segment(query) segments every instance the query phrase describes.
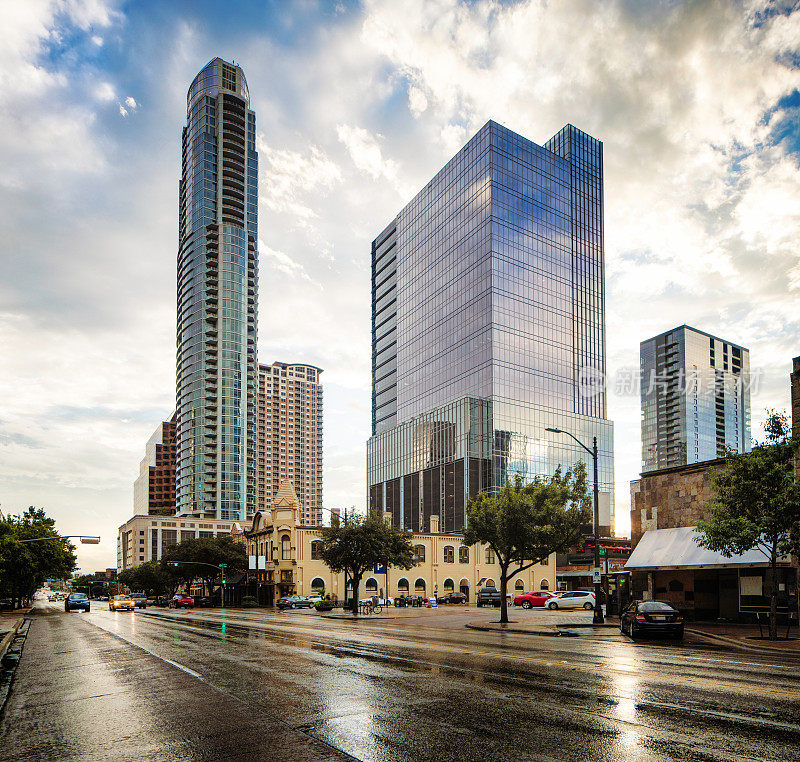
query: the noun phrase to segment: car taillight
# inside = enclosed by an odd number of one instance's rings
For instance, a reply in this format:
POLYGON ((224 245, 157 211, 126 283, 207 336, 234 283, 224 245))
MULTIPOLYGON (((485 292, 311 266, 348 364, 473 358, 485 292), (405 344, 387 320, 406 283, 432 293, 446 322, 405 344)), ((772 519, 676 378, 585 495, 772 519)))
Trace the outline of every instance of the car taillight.
POLYGON ((677 615, 674 620, 676 622, 682 622, 683 620, 683 619, 682 615, 677 615))
POLYGON ((642 614, 637 614, 636 616, 636 620, 640 622, 645 622, 647 621, 646 617, 642 614))

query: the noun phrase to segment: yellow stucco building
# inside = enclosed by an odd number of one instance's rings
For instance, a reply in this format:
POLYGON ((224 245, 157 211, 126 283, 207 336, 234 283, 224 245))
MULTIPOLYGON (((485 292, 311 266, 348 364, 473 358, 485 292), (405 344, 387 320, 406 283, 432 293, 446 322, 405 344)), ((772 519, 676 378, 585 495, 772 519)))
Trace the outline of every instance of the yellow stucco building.
MULTIPOLYGON (((317 591, 341 600, 344 596, 344 574, 335 574, 317 557, 322 527, 302 525, 300 505, 291 483, 284 480, 275 496, 271 510, 257 511, 250 527, 242 532, 236 527, 232 535, 247 545, 249 558, 248 594, 256 595, 262 605, 271 605, 281 596, 290 594, 309 595, 317 591)), ((435 516, 431 533, 414 533, 412 539, 418 564, 410 570, 388 568, 388 574, 365 574, 359 590, 360 597, 387 592, 389 596, 406 595, 439 596, 456 591, 464 592, 471 602, 477 590, 484 585, 499 585, 499 567, 491 549, 484 545, 464 546, 460 534, 438 534, 435 516)), ((511 581, 510 592, 555 588, 555 553, 544 563, 532 566, 511 581)))

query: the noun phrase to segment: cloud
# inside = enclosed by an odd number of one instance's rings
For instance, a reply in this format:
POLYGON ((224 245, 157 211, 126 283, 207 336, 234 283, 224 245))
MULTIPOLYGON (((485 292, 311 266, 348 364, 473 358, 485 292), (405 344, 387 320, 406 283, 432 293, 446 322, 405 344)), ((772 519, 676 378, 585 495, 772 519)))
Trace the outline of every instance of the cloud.
POLYGON ((381 179, 387 180, 392 186, 398 187, 399 165, 393 160, 384 158, 380 146, 376 137, 363 128, 340 124, 337 128, 337 134, 339 139, 346 147, 353 162, 358 169, 376 180, 381 179))

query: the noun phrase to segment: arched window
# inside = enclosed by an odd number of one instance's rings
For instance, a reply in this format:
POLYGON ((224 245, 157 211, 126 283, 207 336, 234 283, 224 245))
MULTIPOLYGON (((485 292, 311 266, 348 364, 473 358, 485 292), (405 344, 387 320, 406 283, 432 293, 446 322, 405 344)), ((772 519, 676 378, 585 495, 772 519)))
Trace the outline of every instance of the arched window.
POLYGON ((415 593, 419 593, 424 594, 426 590, 426 584, 424 579, 418 578, 415 583, 415 593))
POLYGON ((549 588, 549 581, 546 579, 542 579, 540 582, 540 589, 543 590, 548 590, 549 588))
POLYGON ((408 593, 409 587, 409 583, 407 579, 403 578, 398 580, 397 585, 398 590, 402 593, 408 593))
POLYGON ((312 590, 320 594, 323 594, 325 589, 325 581, 321 578, 317 577, 312 581, 311 586, 312 590))
POLYGON ((459 584, 459 588, 460 592, 464 594, 468 597, 469 595, 469 582, 466 578, 462 578, 459 584))
POLYGON ((469 563, 469 548, 466 546, 460 546, 459 549, 459 563, 469 563))
POLYGON ((322 545, 322 541, 318 540, 311 542, 311 559, 316 560, 320 558, 320 552, 322 545))
POLYGON ((488 578, 485 583, 486 588, 487 587, 496 587, 496 584, 494 580, 490 578, 488 578))
POLYGON ((669 582, 668 588, 670 592, 681 592, 684 590, 684 586, 682 582, 676 579, 674 579, 669 582))
POLYGON ((282 553, 282 560, 291 560, 291 540, 289 535, 285 535, 281 537, 282 553))
POLYGON ((515 583, 515 590, 519 590, 520 591, 524 590, 524 585, 522 580, 518 579, 515 583))
POLYGON ((454 550, 453 546, 447 546, 443 547, 443 559, 444 563, 454 563, 454 550))
POLYGON ((365 588, 368 593, 376 593, 378 588, 377 582, 374 578, 370 578, 366 581, 365 588))
POLYGON ((495 564, 495 556, 494 552, 492 548, 487 546, 485 550, 485 564, 495 564))
POLYGON ((444 591, 447 592, 453 592, 454 590, 454 581, 449 578, 444 581, 444 591))
POLYGON ((421 563, 425 561, 425 546, 420 544, 414 547, 415 559, 416 563, 421 563))

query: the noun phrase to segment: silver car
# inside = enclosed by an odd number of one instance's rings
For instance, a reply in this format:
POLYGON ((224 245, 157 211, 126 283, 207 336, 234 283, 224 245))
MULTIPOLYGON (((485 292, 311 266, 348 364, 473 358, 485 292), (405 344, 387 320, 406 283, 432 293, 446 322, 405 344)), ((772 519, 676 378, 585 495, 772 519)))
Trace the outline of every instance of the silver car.
POLYGON ((580 591, 560 592, 556 597, 552 598, 546 602, 546 608, 550 610, 561 609, 572 609, 581 608, 589 610, 593 609, 595 605, 595 596, 593 592, 580 591))

